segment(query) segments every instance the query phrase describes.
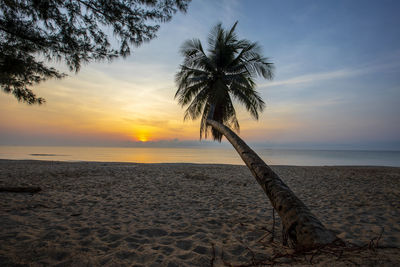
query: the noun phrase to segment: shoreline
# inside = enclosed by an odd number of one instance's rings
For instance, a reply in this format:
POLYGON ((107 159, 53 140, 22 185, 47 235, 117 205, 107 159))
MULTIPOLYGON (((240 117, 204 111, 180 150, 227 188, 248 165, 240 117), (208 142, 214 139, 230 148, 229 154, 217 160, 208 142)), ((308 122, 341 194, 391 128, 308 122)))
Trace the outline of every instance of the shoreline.
MULTIPOLYGON (((77 162, 82 161, 111 162, 163 163, 189 163, 212 164, 216 163, 225 164, 245 165, 233 147, 227 147, 221 148, 213 147, 193 148, 130 148, 104 147, 11 147, 0 146, 0 158, 19 160, 36 160, 77 162)), ((336 150, 332 150, 270 149, 266 149, 258 147, 253 148, 266 163, 270 165, 324 166, 383 166, 400 167, 400 151, 336 150)))
MULTIPOLYGON (((132 164, 155 165, 189 165, 220 166, 237 166, 246 167, 245 163, 241 164, 227 163, 207 163, 185 162, 139 162, 117 161, 106 161, 74 160, 61 160, 51 159, 47 160, 43 159, 14 159, 0 158, 0 164, 2 161, 21 162, 41 162, 64 163, 70 163, 103 164, 111 165, 114 164, 132 164)), ((273 167, 290 167, 323 168, 327 167, 354 168, 391 168, 400 170, 400 166, 375 165, 309 165, 275 164, 267 164, 268 166, 273 167)))
MULTIPOLYGON (((266 196, 245 165, 173 163, 75 162, 29 160, 0 160, 0 186, 40 186, 43 190, 37 194, 0 193, 0 222, 3 226, 0 231, 0 256, 3 262, 14 264, 53 265, 57 264, 74 265, 83 261, 90 265, 144 265, 209 266, 214 253, 229 262, 237 264, 251 262, 252 256, 247 247, 260 257, 278 250, 260 238, 267 236, 272 224, 272 209, 266 196)), ((385 255, 391 262, 400 263, 400 241, 400 167, 359 166, 301 166, 271 165, 281 178, 326 226, 336 232, 339 238, 362 246, 383 233, 378 243, 384 247, 393 247, 395 254, 385 255)), ((280 237, 280 222, 277 218, 275 232, 278 241, 280 237)), ((335 259, 323 258, 314 260, 320 263, 335 259)))

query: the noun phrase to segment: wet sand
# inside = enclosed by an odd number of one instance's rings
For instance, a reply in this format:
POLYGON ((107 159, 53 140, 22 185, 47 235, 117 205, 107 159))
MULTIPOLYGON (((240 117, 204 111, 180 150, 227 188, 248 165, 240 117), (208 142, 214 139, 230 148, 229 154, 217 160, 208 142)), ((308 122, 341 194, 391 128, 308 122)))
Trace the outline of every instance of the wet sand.
MULTIPOLYGON (((277 217, 275 242, 269 242, 272 225, 272 209, 267 198, 246 167, 233 165, 163 164, 153 164, 82 162, 76 163, 41 161, 22 161, 0 160, 0 186, 40 186, 43 190, 38 194, 20 193, 0 193, 0 261, 2 266, 14 266, 18 264, 33 266, 53 265, 66 266, 201 266, 232 264, 246 264, 283 250, 278 245, 280 238, 280 223, 277 217)), ((314 257, 313 263, 325 266, 335 264, 339 266, 374 264, 389 266, 400 264, 400 172, 400 168, 378 167, 317 167, 273 166, 273 168, 297 195, 327 227, 337 232, 338 236, 344 240, 361 246, 382 234, 378 245, 387 248, 373 252, 365 252, 363 256, 333 257, 314 257)), ((296 264, 285 259, 276 264, 296 264)))

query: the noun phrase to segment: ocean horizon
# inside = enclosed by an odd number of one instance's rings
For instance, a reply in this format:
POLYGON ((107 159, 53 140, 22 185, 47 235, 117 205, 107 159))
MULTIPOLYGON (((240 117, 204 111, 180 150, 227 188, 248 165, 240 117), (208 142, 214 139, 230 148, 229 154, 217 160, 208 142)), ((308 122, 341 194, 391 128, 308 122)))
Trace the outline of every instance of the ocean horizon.
MULTIPOLYGON (((68 161, 72 162, 79 161, 116 162, 157 163, 187 163, 210 164, 227 164, 244 165, 244 163, 236 152, 233 147, 181 147, 177 148, 163 147, 95 147, 73 146, 0 146, 0 159, 27 160, 68 161)), ((253 147, 256 152, 267 164, 274 165, 322 166, 379 166, 400 167, 400 151, 356 150, 327 150, 305 149, 279 149, 273 148, 253 147)))

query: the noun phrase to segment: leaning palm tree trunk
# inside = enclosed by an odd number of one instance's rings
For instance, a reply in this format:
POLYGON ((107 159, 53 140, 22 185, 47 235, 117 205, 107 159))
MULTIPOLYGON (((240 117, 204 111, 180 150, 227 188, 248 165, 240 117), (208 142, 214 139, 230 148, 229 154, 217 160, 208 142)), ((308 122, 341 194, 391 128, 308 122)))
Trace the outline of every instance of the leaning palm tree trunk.
POLYGON ((207 119, 207 123, 226 137, 233 146, 252 173, 270 200, 274 208, 278 212, 283 224, 283 230, 285 234, 291 241, 296 249, 308 249, 331 243, 338 239, 333 232, 329 230, 316 218, 302 201, 296 197, 294 193, 289 188, 269 166, 238 136, 234 132, 224 125, 211 119, 207 119))

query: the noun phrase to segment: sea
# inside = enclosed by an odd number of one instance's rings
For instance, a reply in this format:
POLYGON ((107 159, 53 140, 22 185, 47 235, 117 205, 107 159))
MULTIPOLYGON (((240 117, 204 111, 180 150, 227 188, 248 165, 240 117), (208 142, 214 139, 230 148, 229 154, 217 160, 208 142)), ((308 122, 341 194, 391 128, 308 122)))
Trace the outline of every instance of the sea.
MULTIPOLYGON (((173 148, 159 148, 153 147, 149 148, 139 147, 106 147, 36 146, 0 146, 0 159, 34 160, 63 161, 77 162, 82 161, 111 162, 159 163, 188 163, 211 164, 230 164, 245 165, 233 147, 195 147, 173 148)), ((331 166, 335 165, 346 166, 385 166, 400 167, 400 151, 378 151, 356 150, 315 150, 293 149, 273 149, 261 148, 253 148, 256 152, 267 164, 274 165, 320 166, 331 166)))

